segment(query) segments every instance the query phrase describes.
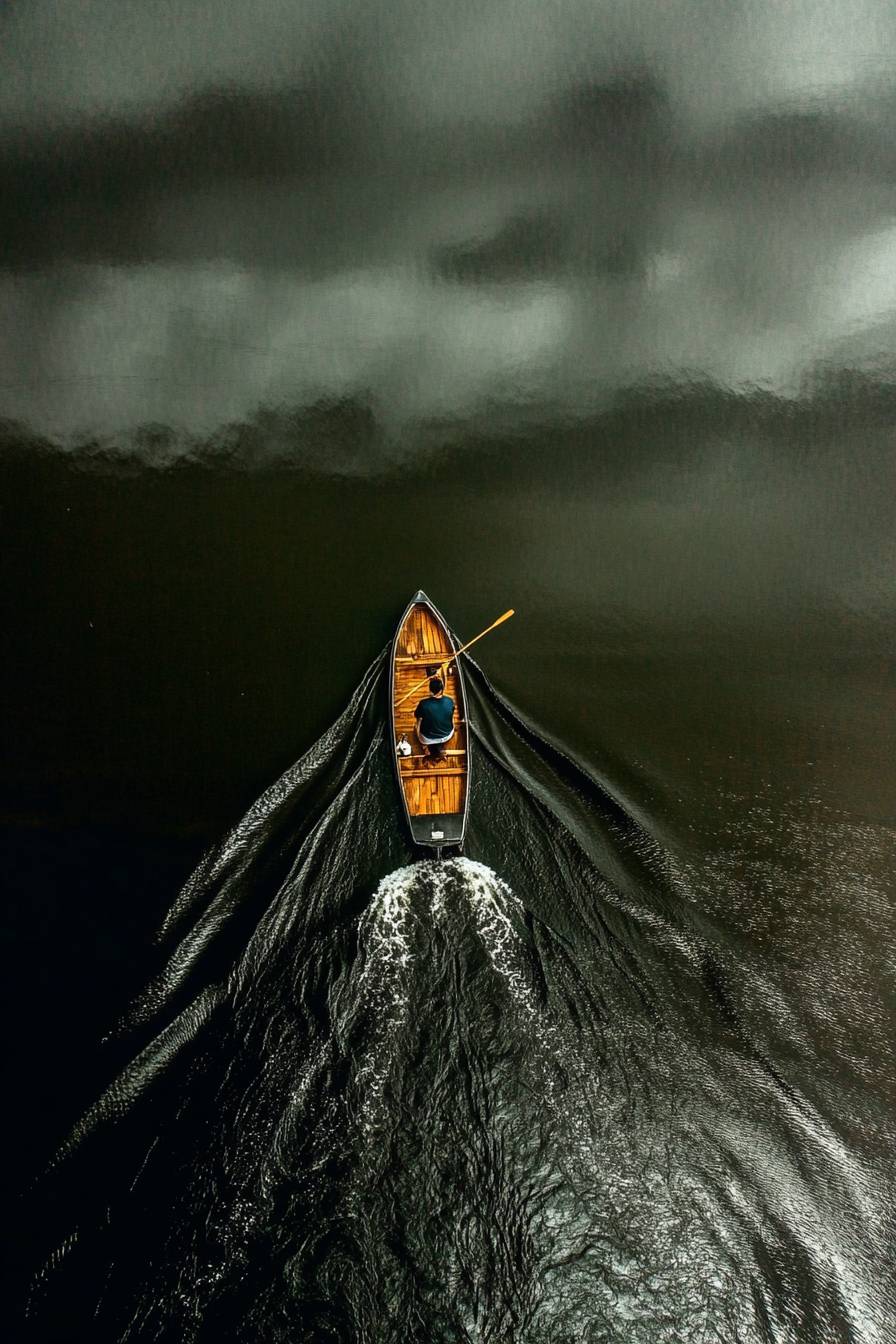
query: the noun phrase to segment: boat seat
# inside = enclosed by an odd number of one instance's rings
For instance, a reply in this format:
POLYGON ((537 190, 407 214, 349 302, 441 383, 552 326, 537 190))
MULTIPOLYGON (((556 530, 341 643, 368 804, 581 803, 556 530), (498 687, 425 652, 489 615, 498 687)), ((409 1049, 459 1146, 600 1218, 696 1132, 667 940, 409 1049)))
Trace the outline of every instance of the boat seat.
POLYGON ((428 771, 422 771, 404 772, 411 778, 426 781, 430 780, 434 781, 449 776, 466 776, 468 772, 466 767, 452 768, 447 769, 439 768, 428 771))
MULTIPOLYGON (((442 755, 458 757, 467 755, 465 749, 451 749, 445 751, 442 755)), ((402 756, 400 760, 415 760, 430 759, 422 753, 411 753, 410 755, 402 756)))

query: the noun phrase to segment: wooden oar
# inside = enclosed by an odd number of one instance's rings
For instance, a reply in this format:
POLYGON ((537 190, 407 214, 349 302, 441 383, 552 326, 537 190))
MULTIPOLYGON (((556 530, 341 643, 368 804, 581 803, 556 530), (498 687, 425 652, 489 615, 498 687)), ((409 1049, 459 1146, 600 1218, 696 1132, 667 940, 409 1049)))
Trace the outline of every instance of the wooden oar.
MULTIPOLYGON (((510 609, 474 638, 455 652, 439 663, 429 665, 441 668, 465 652, 488 633, 514 615, 514 609, 510 609)), ((395 702, 394 708, 396 709, 414 694, 431 679, 427 676, 413 686, 399 701, 395 702)))

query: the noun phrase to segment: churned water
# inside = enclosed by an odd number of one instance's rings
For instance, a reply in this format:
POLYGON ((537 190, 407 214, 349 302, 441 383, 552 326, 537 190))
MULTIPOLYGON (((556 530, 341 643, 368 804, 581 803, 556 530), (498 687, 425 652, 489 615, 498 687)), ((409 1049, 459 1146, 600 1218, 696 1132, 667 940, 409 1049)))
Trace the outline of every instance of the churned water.
MULTIPOLYGON (((337 724, 253 806, 193 874, 167 918, 159 967, 117 1033, 124 1067, 60 1152, 42 1185, 57 1238, 31 1290, 34 1328, 74 1321, 95 1340, 572 1341, 849 1341, 883 1344, 892 1339, 892 1124, 862 1047, 886 1015, 858 948, 822 939, 811 957, 791 958, 780 926, 773 955, 762 945, 790 872, 770 854, 762 874, 744 874, 744 832, 720 837, 715 857, 696 867, 664 848, 598 782, 524 720, 470 667, 474 740, 473 820, 468 855, 411 862, 395 825, 397 799, 383 723, 385 660, 377 660, 337 724), (712 905, 740 889, 743 921, 715 922, 712 905)), ((866 827, 814 833, 793 817, 791 839, 818 869, 796 899, 828 905, 811 919, 815 935, 845 902, 870 921, 883 898, 869 876, 887 841, 866 827)), ((753 848, 764 821, 758 802, 742 822, 753 848)))

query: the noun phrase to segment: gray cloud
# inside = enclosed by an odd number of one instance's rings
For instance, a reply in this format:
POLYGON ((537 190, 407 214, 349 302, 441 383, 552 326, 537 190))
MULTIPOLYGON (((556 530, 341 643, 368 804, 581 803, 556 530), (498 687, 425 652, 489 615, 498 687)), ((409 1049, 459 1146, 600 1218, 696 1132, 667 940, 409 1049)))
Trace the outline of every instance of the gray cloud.
POLYGON ((653 379, 761 387, 795 397, 808 370, 824 359, 886 365, 896 268, 896 103, 873 57, 893 18, 882 5, 858 4, 847 23, 820 33, 808 6, 736 8, 715 4, 568 5, 547 24, 542 5, 266 6, 223 23, 210 6, 80 5, 76 43, 69 9, 37 2, 4 14, 6 79, 0 92, 0 179, 13 187, 0 195, 0 413, 70 441, 89 433, 126 436, 140 423, 171 425, 175 443, 263 413, 258 407, 374 404, 389 434, 421 420, 471 416, 503 404, 524 418, 539 406, 586 418, 623 387, 653 379))
POLYGON ((790 0, 786 6, 762 0, 747 4, 716 0, 570 0, 546 9, 541 0, 379 0, 265 0, 251 7, 224 6, 214 0, 82 0, 76 5, 59 5, 56 0, 29 0, 28 4, 7 4, 0 13, 0 123, 30 123, 171 106, 200 89, 237 84, 256 91, 316 82, 320 71, 353 53, 361 68, 359 81, 378 90, 399 121, 433 125, 469 118, 510 120, 557 90, 590 79, 606 84, 618 70, 640 65, 658 71, 679 109, 694 123, 715 126, 750 107, 839 93, 853 83, 891 73, 895 15, 887 0, 855 0, 848 6, 819 7, 816 0, 790 0))

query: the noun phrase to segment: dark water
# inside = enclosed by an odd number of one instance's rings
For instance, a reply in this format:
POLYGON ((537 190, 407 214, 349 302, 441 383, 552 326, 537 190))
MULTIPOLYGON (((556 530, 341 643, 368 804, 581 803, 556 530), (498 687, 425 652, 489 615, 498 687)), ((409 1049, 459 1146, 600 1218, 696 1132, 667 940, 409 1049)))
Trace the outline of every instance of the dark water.
POLYGON ((867 872, 893 849, 886 831, 726 797, 729 824, 713 857, 699 862, 662 844, 599 783, 523 721, 471 668, 476 770, 467 855, 444 862, 412 862, 396 825, 395 783, 382 718, 387 662, 381 656, 334 727, 260 799, 196 870, 164 921, 160 967, 122 1021, 116 1050, 129 1060, 62 1149, 41 1188, 59 1239, 32 1291, 32 1321, 52 1336, 168 1340, 878 1340, 892 1337, 892 1110, 870 1046, 887 1030, 888 1007, 874 985, 875 943, 887 917, 884 894, 867 872))
POLYGON ((22 1284, 31 1282, 32 1340, 686 1341, 887 1344, 896 1339, 893 1229, 896 1001, 893 426, 896 421, 896 93, 892 7, 870 0, 840 9, 766 3, 315 3, 57 6, 38 0, 0 10, 0 668, 0 857, 9 892, 4 919, 9 1331, 19 1331, 22 1284), (492 686, 473 674, 477 761, 468 852, 439 868, 414 862, 401 831, 384 732, 381 653, 409 596, 422 586, 467 639, 511 605, 518 616, 477 649, 492 686))

